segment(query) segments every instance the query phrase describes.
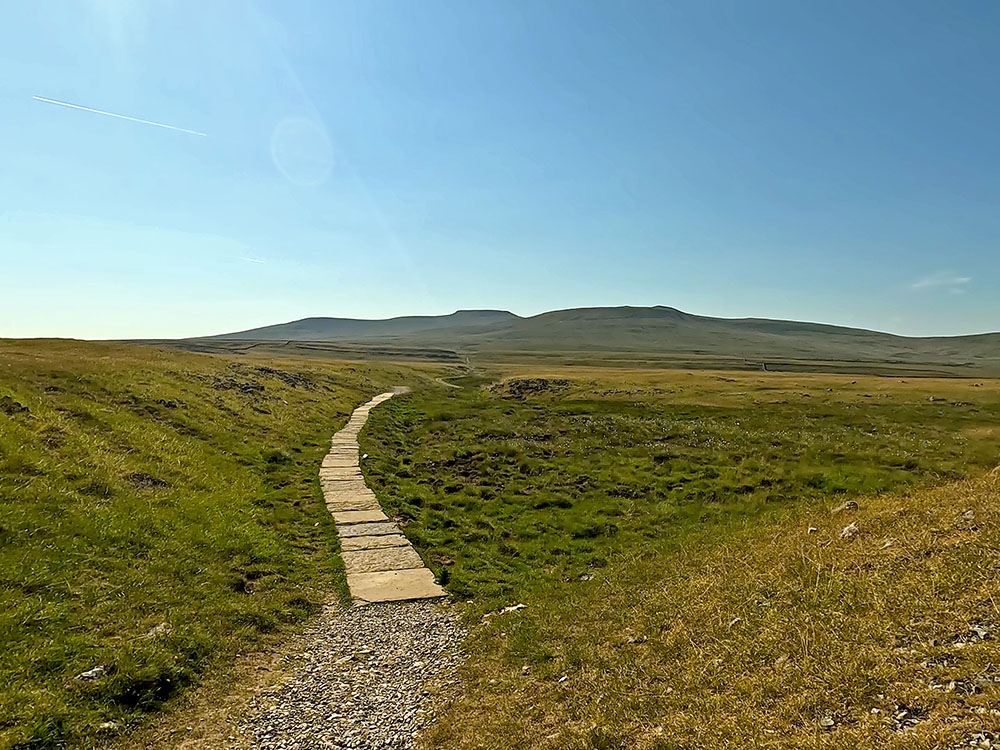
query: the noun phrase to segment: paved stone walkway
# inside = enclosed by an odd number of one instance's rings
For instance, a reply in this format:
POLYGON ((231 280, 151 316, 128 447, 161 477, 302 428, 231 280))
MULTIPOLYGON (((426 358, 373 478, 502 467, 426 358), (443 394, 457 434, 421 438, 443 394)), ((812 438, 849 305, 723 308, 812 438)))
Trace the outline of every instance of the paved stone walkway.
POLYGON ((354 411, 347 425, 333 436, 331 450, 324 459, 319 473, 325 501, 336 522, 350 591, 355 601, 360 603, 422 599, 444 597, 445 593, 397 525, 384 514, 375 495, 366 484, 360 470, 358 437, 371 409, 398 394, 405 393, 408 389, 402 387, 377 396, 354 411))

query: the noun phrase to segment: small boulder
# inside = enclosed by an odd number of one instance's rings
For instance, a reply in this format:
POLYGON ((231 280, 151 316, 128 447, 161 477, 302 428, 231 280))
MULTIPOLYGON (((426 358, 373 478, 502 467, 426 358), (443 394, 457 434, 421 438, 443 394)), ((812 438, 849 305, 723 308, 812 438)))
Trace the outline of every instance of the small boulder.
POLYGON ((161 622, 152 628, 146 633, 145 637, 150 638, 154 638, 169 634, 171 630, 170 625, 165 622, 161 622))
POLYGON ((971 509, 967 509, 962 515, 958 525, 961 528, 972 531, 978 531, 979 527, 976 521, 976 517, 975 512, 971 509))
POLYGON ((104 677, 107 673, 106 667, 103 665, 99 665, 75 675, 77 680, 92 682, 96 681, 104 677))
POLYGON ((840 539, 851 539, 859 533, 859 530, 856 523, 852 522, 852 523, 842 529, 840 533, 840 539))

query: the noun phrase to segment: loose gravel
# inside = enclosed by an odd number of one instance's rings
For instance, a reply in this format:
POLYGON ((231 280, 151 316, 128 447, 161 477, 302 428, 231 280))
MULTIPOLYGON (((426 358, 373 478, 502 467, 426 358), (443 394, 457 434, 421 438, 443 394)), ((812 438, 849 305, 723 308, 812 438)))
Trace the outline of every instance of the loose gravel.
POLYGON ((251 738, 252 747, 260 750, 342 748, 401 750, 412 748, 421 729, 433 722, 435 710, 457 691, 456 671, 461 661, 460 643, 464 635, 456 610, 444 602, 427 601, 387 602, 347 608, 329 607, 306 635, 304 649, 288 659, 288 679, 254 698, 240 729, 243 736, 251 738))

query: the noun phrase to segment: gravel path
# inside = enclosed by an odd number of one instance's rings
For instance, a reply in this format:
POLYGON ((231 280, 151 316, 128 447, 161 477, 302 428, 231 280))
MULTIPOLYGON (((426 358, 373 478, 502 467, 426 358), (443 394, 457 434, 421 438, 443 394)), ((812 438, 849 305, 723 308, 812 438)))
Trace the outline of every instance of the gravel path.
POLYGON ((306 636, 303 650, 288 659, 288 680, 255 697, 240 732, 259 750, 330 748, 381 748, 394 750, 412 748, 418 731, 433 721, 434 711, 457 689, 456 670, 461 660, 460 643, 464 633, 454 609, 439 601, 423 601, 378 603, 348 608, 329 607, 306 636))

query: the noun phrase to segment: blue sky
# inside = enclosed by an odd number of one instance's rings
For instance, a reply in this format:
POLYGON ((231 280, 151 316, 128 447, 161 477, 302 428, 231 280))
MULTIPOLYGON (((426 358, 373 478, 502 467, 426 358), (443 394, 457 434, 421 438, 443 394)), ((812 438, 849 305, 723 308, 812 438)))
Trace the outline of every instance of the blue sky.
POLYGON ((48 0, 10 5, 0 30, 0 336, 160 337, 208 334, 316 315, 361 317, 445 313, 461 308, 506 308, 523 315, 574 306, 664 304, 707 315, 805 319, 914 334, 952 334, 1000 330, 1000 96, 1000 5, 994 2, 705 0, 640 2, 429 0, 390 2, 48 0), (202 136, 41 102, 36 95, 201 132, 202 136))

